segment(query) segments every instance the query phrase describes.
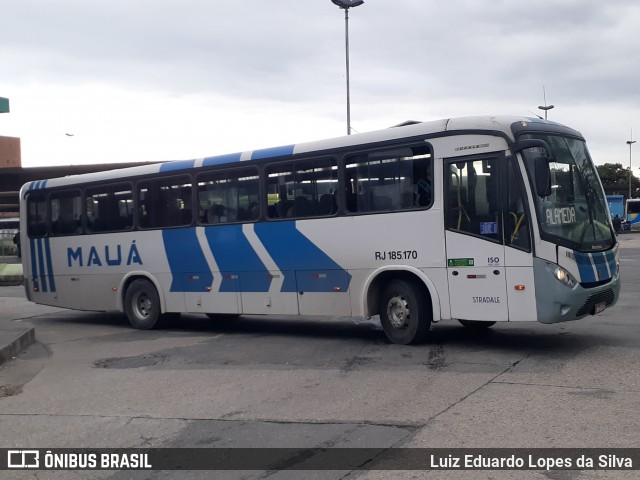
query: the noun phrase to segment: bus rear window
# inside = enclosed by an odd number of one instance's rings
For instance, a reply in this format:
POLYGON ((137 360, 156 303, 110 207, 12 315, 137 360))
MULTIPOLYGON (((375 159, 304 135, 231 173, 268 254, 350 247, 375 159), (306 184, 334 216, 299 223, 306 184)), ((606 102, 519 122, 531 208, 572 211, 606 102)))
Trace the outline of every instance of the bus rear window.
POLYGON ((27 198, 27 232, 30 237, 41 237, 45 236, 47 232, 46 213, 46 196, 43 194, 30 194, 27 198))

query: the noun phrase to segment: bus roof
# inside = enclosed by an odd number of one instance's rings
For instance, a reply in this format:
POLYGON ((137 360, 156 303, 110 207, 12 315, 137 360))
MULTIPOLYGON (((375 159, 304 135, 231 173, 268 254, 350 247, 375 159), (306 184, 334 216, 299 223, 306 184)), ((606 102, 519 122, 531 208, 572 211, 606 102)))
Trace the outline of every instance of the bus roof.
POLYGON ((534 131, 553 131, 557 130, 578 135, 579 133, 560 124, 532 117, 504 116, 475 116, 444 119, 425 122, 406 122, 394 127, 381 130, 322 140, 235 153, 219 155, 189 160, 181 160, 70 176, 59 178, 29 182, 23 186, 22 190, 37 190, 45 188, 120 179, 124 181, 130 177, 190 169, 194 167, 228 164, 250 160, 265 160, 271 158, 285 158, 305 153, 329 151, 399 139, 433 135, 448 132, 474 133, 491 132, 496 135, 506 135, 513 140, 515 130, 519 133, 524 129, 529 128, 534 131))

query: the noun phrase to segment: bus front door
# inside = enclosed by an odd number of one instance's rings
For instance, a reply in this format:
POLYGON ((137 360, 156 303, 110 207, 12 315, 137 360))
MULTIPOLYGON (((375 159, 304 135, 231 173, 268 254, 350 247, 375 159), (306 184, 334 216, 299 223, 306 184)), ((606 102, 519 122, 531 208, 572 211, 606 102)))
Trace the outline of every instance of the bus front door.
POLYGON ((490 321, 508 320, 508 306, 506 286, 505 250, 502 239, 498 185, 500 163, 496 154, 491 156, 477 156, 445 161, 444 179, 447 268, 451 315, 453 319, 467 320, 490 321))
POLYGON ((453 232, 446 232, 447 256, 447 268, 451 314, 451 318, 466 320, 491 321, 508 320, 508 306, 506 286, 506 270, 504 264, 504 249, 502 245, 466 235, 453 232))

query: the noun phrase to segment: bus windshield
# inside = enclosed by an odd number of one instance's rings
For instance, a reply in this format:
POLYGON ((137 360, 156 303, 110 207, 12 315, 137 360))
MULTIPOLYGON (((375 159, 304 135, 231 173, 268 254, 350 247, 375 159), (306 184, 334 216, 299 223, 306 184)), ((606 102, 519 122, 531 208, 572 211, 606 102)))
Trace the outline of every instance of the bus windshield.
MULTIPOLYGON (((548 153, 551 186, 549 195, 542 197, 536 193, 533 200, 537 202, 540 230, 544 236, 557 243, 582 252, 601 251, 612 247, 616 242, 610 223, 606 199, 595 167, 589 155, 585 142, 577 138, 539 134, 528 134, 523 138, 544 140, 552 151, 548 153)), ((525 149, 523 154, 527 168, 532 177, 535 170, 536 149, 525 149)), ((535 192, 535 182, 531 182, 535 192)))

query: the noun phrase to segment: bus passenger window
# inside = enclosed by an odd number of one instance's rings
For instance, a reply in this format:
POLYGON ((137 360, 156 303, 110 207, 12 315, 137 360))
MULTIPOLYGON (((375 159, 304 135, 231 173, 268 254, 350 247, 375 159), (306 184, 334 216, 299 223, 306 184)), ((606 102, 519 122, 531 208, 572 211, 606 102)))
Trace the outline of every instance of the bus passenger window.
POLYGON ((86 189, 86 217, 87 221, 86 225, 88 233, 94 233, 112 231, 125 231, 133 228, 133 193, 129 185, 111 185, 86 189))
POLYGON ((209 225, 238 222, 256 221, 260 215, 259 194, 259 178, 257 168, 252 167, 227 171, 206 172, 197 177, 197 201, 199 212, 199 224, 209 225))
POLYGON ((148 181, 140 182, 138 189, 139 217, 139 225, 143 228, 158 228, 190 225, 192 221, 192 198, 191 193, 192 187, 190 177, 186 175, 164 178, 148 181))
POLYGON ((295 164, 287 163, 267 167, 267 195, 268 217, 273 218, 302 218, 332 215, 337 212, 337 203, 334 198, 338 187, 338 177, 337 166, 333 160, 328 158, 302 161, 295 164))
POLYGON ((65 191, 63 192, 55 192, 50 195, 50 208, 51 234, 55 236, 70 235, 74 235, 82 233, 82 208, 80 191, 65 191))
POLYGON ((346 164, 347 180, 345 191, 347 211, 352 212, 377 212, 406 210, 429 207, 433 202, 432 181, 432 157, 430 148, 426 145, 411 147, 400 147, 395 149, 372 152, 351 157, 346 164))

